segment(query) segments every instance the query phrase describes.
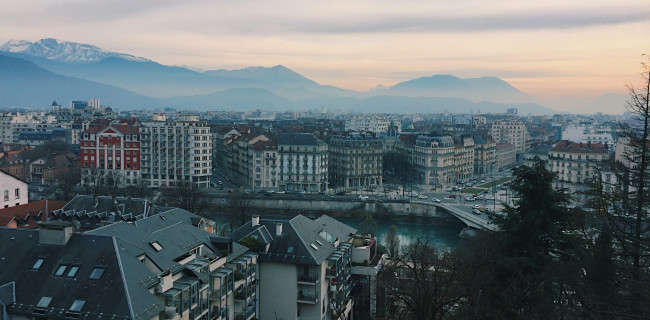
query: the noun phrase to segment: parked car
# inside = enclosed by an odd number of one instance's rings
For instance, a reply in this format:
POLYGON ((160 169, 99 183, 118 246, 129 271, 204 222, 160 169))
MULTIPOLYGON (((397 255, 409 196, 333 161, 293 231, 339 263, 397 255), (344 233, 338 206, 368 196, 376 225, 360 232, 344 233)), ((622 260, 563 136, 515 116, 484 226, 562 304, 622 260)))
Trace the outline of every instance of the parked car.
POLYGON ((456 198, 456 195, 452 194, 451 194, 446 197, 448 198, 456 198))
POLYGON ((473 209, 472 212, 477 215, 480 215, 481 213, 481 211, 477 209, 473 209))
POLYGON ((218 184, 221 185, 223 184, 222 181, 218 181, 218 184))
POLYGON ((441 200, 436 198, 432 198, 431 200, 432 202, 441 203, 441 200))
POLYGON ((480 183, 484 183, 487 181, 485 180, 480 180, 480 183))
POLYGON ((476 209, 480 209, 480 206, 479 205, 475 205, 471 208, 476 209))
POLYGON ((468 196, 464 199, 467 201, 475 201, 475 198, 471 196, 468 196))
POLYGON ((359 198, 360 200, 365 201, 369 199, 369 197, 365 195, 360 195, 359 198))
POLYGON ((446 190, 447 192, 451 192, 452 190, 451 186, 450 188, 449 186, 446 190))
POLYGON ((418 198, 421 199, 427 199, 429 198, 425 195, 419 195, 418 198))
POLYGON ((230 189, 228 189, 228 193, 234 193, 234 190, 230 189))

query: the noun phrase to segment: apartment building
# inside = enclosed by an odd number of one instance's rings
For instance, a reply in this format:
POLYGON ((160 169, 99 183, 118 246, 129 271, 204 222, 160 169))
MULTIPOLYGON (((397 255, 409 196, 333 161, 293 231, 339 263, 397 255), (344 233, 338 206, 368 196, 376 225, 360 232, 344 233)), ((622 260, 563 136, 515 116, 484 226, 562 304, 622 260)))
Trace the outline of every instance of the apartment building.
POLYGON ((361 133, 354 133, 346 136, 335 136, 330 139, 328 144, 329 158, 329 182, 332 187, 342 187, 346 189, 360 187, 376 187, 382 185, 383 165, 383 139, 376 138, 374 135, 361 133))
POLYGON ((288 220, 260 219, 254 216, 251 221, 234 231, 230 236, 236 242, 245 239, 256 239, 259 245, 258 261, 259 275, 259 319, 351 319, 356 297, 351 296, 353 270, 352 263, 364 265, 376 259, 376 241, 355 237, 356 230, 326 215, 314 220, 299 215, 288 220))
POLYGON ((260 140, 253 144, 252 149, 253 167, 251 171, 251 178, 252 185, 255 189, 260 188, 271 190, 278 190, 279 182, 278 174, 279 170, 278 151, 278 147, 277 140, 264 141, 260 140))
POLYGON ((212 170, 212 141, 209 127, 205 121, 199 121, 198 116, 190 115, 180 115, 176 120, 168 120, 165 114, 155 113, 151 121, 143 121, 140 126, 142 171, 141 172, 142 178, 147 181, 150 187, 169 186, 177 182, 186 181, 195 183, 202 188, 207 188, 212 170))
POLYGON ((81 133, 80 146, 80 161, 82 180, 82 185, 93 185, 98 183, 102 184, 106 183, 106 179, 112 179, 111 185, 122 187, 137 184, 141 178, 141 150, 139 128, 134 126, 118 125, 109 125, 107 126, 93 126, 81 133))
POLYGON ((496 142, 492 140, 484 138, 480 136, 474 136, 473 138, 475 146, 474 155, 474 174, 479 176, 488 175, 492 174, 496 168, 496 142))
POLYGON ((76 233, 72 222, 53 221, 41 222, 38 230, 0 228, 1 243, 20 242, 21 251, 14 246, 0 246, 0 255, 13 257, 3 263, 0 275, 0 306, 4 318, 26 319, 30 318, 65 319, 81 318, 104 319, 186 319, 199 320, 254 319, 257 314, 257 281, 256 254, 226 238, 217 237, 193 226, 189 221, 197 217, 183 210, 173 209, 135 223, 119 222, 86 233, 76 233))
POLYGON ((501 119, 503 120, 498 120, 493 123, 490 129, 490 137, 498 143, 507 143, 515 146, 516 154, 523 154, 526 149, 526 142, 529 138, 529 134, 524 123, 516 119, 501 119))
POLYGON ((278 140, 279 186, 280 190, 289 191, 317 192, 326 191, 328 187, 328 147, 326 143, 316 137, 312 134, 298 133, 284 133, 279 135, 278 140))
POLYGON ((568 141, 560 141, 554 147, 550 149, 548 158, 549 169, 558 175, 554 187, 558 189, 565 188, 579 199, 584 199, 584 197, 578 193, 584 191, 588 188, 588 179, 596 177, 597 169, 603 166, 603 163, 609 160, 608 150, 600 143, 595 144, 591 143, 576 143, 568 141))
POLYGON ((421 135, 411 139, 407 136, 401 136, 399 141, 395 146, 395 152, 406 155, 407 162, 412 167, 413 182, 439 188, 447 187, 456 183, 455 152, 455 146, 453 138, 449 136, 438 136, 434 137, 421 135))
POLYGON ((346 121, 345 126, 345 131, 371 132, 376 134, 382 132, 387 132, 390 126, 391 122, 389 119, 383 117, 364 115, 357 115, 346 121))
POLYGON ((456 183, 465 183, 472 179, 474 171, 475 149, 475 144, 473 138, 460 136, 454 136, 454 140, 455 144, 454 149, 454 162, 456 178, 456 183))
POLYGON ((263 167, 263 163, 260 151, 255 151, 254 145, 259 142, 266 142, 270 140, 264 134, 248 133, 244 133, 236 137, 227 147, 231 149, 229 153, 230 157, 227 169, 227 175, 237 184, 241 186, 253 188, 262 186, 261 177, 261 172, 263 167))
POLYGON ((2 198, 0 198, 0 205, 5 208, 22 205, 28 203, 28 182, 22 179, 16 177, 4 171, 0 171, 0 192, 2 192, 2 198))
POLYGON ((515 146, 511 144, 505 143, 497 143, 496 146, 496 163, 495 161, 497 171, 502 171, 512 167, 516 164, 517 156, 517 150, 515 146))

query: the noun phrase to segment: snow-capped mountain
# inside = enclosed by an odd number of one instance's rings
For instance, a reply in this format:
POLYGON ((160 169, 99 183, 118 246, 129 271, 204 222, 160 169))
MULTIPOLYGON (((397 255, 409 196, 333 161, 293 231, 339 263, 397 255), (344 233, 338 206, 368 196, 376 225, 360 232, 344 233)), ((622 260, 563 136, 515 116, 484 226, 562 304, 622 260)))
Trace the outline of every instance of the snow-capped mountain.
POLYGON ((150 60, 132 55, 107 51, 101 49, 93 45, 70 42, 48 38, 39 40, 33 43, 23 40, 11 40, 0 46, 0 51, 29 54, 30 55, 70 63, 81 63, 96 62, 111 57, 116 57, 131 61, 150 62, 150 60))

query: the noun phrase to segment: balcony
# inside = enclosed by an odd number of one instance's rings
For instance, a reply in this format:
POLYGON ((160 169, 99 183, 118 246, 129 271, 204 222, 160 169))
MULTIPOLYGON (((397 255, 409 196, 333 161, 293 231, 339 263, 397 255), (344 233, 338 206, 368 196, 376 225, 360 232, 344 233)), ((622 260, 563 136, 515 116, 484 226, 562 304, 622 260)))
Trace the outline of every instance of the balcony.
POLYGON ((309 304, 316 304, 318 301, 318 299, 315 294, 304 294, 298 293, 297 301, 298 303, 309 304))
POLYGON ((317 273, 299 273, 297 276, 297 282, 300 284, 314 285, 318 282, 318 278, 319 278, 317 273))

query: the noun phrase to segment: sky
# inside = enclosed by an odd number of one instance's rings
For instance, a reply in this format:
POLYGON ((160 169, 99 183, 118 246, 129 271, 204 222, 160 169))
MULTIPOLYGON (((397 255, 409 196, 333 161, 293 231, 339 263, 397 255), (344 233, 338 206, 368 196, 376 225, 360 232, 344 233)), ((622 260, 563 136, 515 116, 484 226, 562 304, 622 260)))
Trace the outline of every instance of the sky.
POLYGON ((181 65, 208 70, 283 65, 319 83, 355 90, 366 90, 379 85, 393 85, 402 81, 437 74, 451 74, 463 78, 487 76, 500 77, 519 89, 541 99, 553 99, 565 96, 590 97, 612 92, 625 94, 627 82, 637 82, 643 53, 650 54, 650 2, 646 0, 548 0, 544 1, 500 0, 432 0, 428 1, 342 0, 317 1, 296 0, 189 0, 181 1, 159 0, 50 0, 30 1, 0 0, 0 43, 13 39, 33 41, 48 38, 92 44, 104 49, 144 57, 166 65, 181 65))

